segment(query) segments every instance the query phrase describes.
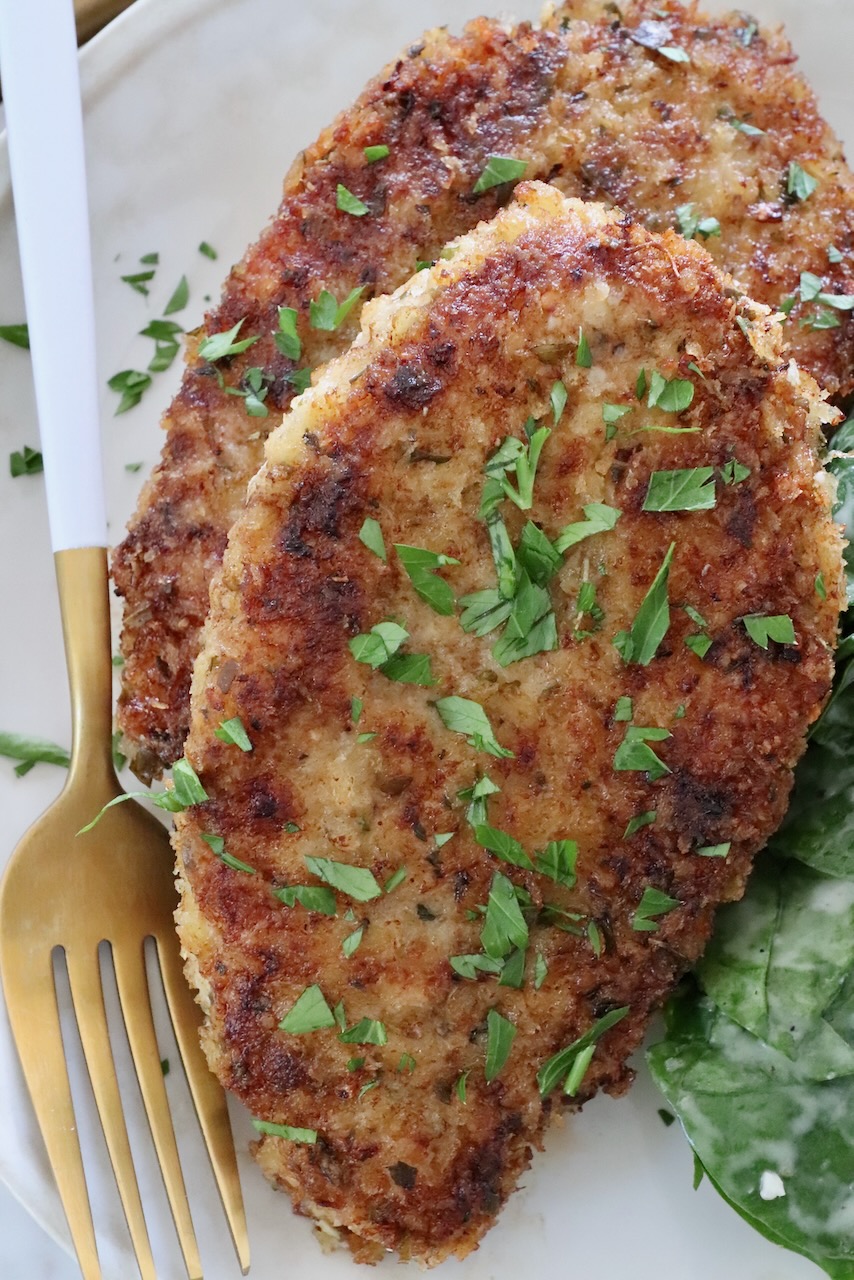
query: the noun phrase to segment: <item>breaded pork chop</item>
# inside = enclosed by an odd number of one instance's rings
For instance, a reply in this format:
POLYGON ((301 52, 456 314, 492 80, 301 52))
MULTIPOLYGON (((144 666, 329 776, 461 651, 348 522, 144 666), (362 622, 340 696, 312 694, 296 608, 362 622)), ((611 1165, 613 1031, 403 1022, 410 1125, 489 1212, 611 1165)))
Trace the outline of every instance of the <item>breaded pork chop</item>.
POLYGON ((294 392, 290 378, 344 350, 357 328, 358 306, 335 330, 313 327, 309 307, 326 289, 340 304, 357 288, 363 299, 395 288, 447 241, 493 214, 510 196, 512 181, 477 191, 490 154, 523 159, 527 176, 549 180, 568 194, 618 205, 656 231, 671 226, 697 236, 752 297, 771 305, 793 305, 786 332, 798 360, 835 396, 854 390, 854 322, 841 306, 854 291, 854 186, 837 141, 822 119, 783 34, 758 30, 740 14, 716 19, 668 0, 644 0, 615 7, 596 0, 575 0, 550 17, 541 29, 477 20, 458 38, 432 31, 380 75, 299 160, 289 175, 278 216, 230 275, 221 301, 191 344, 182 387, 166 417, 164 453, 112 564, 117 589, 125 598, 120 722, 136 773, 149 778, 180 755, 187 727, 190 673, 208 603, 208 584, 262 454, 264 427, 275 425, 294 392), (261 338, 247 352, 211 363, 197 357, 198 338, 242 323, 241 335, 261 338), (252 417, 231 390, 247 390, 249 368, 263 371, 269 418, 252 417), (281 306, 294 309, 298 344, 277 335, 281 306), (389 147, 385 158, 368 158, 364 147, 389 147), (341 209, 341 189, 362 203, 341 209), (841 298, 838 306, 819 299, 818 293, 841 298))
POLYGON ((176 841, 182 897, 178 929, 207 1020, 202 1040, 212 1068, 263 1123, 258 1162, 301 1211, 342 1236, 362 1261, 389 1249, 428 1265, 472 1250, 517 1182, 555 1109, 628 1087, 627 1055, 639 1044, 651 1012, 703 949, 717 904, 741 896, 753 856, 781 820, 806 732, 828 691, 842 591, 840 537, 817 454, 823 422, 836 419, 813 382, 782 355, 780 325, 736 291, 701 248, 537 184, 523 184, 509 208, 450 248, 447 259, 364 310, 362 334, 297 402, 267 444, 266 459, 230 536, 194 676, 188 755, 208 798, 178 819, 176 841))

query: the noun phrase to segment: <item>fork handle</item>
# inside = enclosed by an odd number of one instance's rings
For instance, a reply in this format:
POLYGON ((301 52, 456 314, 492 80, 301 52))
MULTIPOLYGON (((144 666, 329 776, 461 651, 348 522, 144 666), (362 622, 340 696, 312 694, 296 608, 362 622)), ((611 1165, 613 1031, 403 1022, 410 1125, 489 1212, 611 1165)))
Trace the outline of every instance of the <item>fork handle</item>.
POLYGON ((0 0, 0 59, 16 217, 53 550, 106 546, 106 521, 99 431, 93 294, 79 72, 72 0, 0 0))
POLYGON ((102 546, 62 550, 54 556, 72 709, 72 763, 68 781, 71 786, 77 774, 85 776, 93 789, 97 781, 110 790, 118 789, 112 759, 112 671, 109 654, 111 648, 107 551, 102 546))

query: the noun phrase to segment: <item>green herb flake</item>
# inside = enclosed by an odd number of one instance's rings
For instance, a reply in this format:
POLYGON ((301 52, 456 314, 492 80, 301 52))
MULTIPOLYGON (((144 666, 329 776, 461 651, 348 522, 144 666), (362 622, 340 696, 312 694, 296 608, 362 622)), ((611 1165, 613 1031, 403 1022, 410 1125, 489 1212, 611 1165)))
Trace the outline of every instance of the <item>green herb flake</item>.
POLYGON ((13 451, 9 456, 10 474, 12 478, 28 475, 34 475, 42 473, 44 469, 43 456, 41 452, 25 444, 21 451, 13 451))
POLYGON ((556 380, 553 384, 550 395, 550 400, 553 416, 553 421, 556 426, 564 411, 567 401, 567 391, 564 383, 560 380, 556 380))
POLYGON ((292 908, 298 903, 307 910, 332 917, 336 915, 336 900, 333 892, 329 888, 322 886, 291 885, 273 889, 274 896, 285 905, 292 908))
POLYGON ((405 1073, 410 1074, 416 1069, 417 1063, 414 1057, 408 1053, 403 1053, 396 1069, 396 1073, 405 1073))
POLYGON ((515 753, 499 745, 485 711, 479 703, 457 696, 451 696, 437 700, 434 706, 443 723, 449 730, 465 735, 467 743, 475 749, 500 758, 513 758, 515 753))
POLYGON ((819 572, 816 577, 815 582, 815 590, 817 595, 823 600, 827 600, 827 592, 825 583, 822 572, 819 572))
POLYGON ((435 845, 437 849, 441 848, 457 833, 452 831, 453 832, 439 833, 435 834, 433 838, 435 845))
POLYGON ((648 408, 657 407, 666 413, 681 413, 692 404, 695 392, 693 382, 678 378, 666 379, 657 371, 653 371, 650 376, 647 404, 648 408))
POLYGON ((357 737, 357 744, 363 744, 372 741, 378 736, 376 732, 362 732, 357 737))
POLYGON ((376 669, 381 667, 393 657, 410 635, 404 628, 388 620, 372 627, 370 632, 355 636, 349 642, 349 649, 355 660, 376 669))
POLYGON ((255 869, 246 863, 236 858, 225 849, 224 838, 218 835, 207 833, 201 833, 201 839, 208 844, 217 858, 232 870, 251 875, 255 875, 255 869))
POLYGON ((621 771, 646 772, 650 782, 655 781, 672 771, 648 745, 648 741, 662 741, 672 737, 668 730, 652 727, 629 726, 625 737, 618 747, 614 759, 614 770, 621 771))
POLYGON ((735 485, 741 483, 749 477, 751 473, 750 469, 733 458, 723 465, 720 472, 723 482, 728 485, 735 485))
POLYGON ((647 826, 655 823, 657 816, 657 811, 652 810, 644 812, 632 818, 627 825, 622 839, 628 839, 639 830, 647 826))
POLYGON ((685 239, 690 240, 699 235, 705 239, 721 235, 721 229, 719 221, 713 217, 704 218, 695 212, 694 205, 689 203, 677 207, 676 216, 679 230, 685 239))
POLYGON ((473 194, 478 195, 483 193, 494 187, 507 183, 514 183, 523 177, 529 162, 508 157, 490 155, 485 166, 473 188, 473 194))
POLYGON ((400 867, 388 878, 383 887, 385 893, 389 894, 405 881, 407 874, 407 869, 404 867, 400 867))
POLYGON ((588 1031, 547 1060, 536 1074, 540 1093, 543 1098, 565 1077, 578 1055, 588 1047, 597 1043, 605 1033, 622 1020, 629 1012, 629 1007, 625 1006, 611 1011, 596 1021, 588 1031))
POLYGON ((505 832, 484 823, 477 825, 474 829, 475 839, 479 845, 493 853, 502 861, 529 870, 533 870, 533 863, 517 840, 505 832))
POLYGON ((338 210, 357 217, 365 216, 369 211, 368 206, 360 199, 348 190, 344 185, 339 183, 336 190, 336 203, 338 210))
POLYGON ((383 1047, 387 1042, 387 1031, 382 1021, 364 1018, 353 1026, 339 1034, 339 1039, 342 1043, 369 1044, 383 1047))
POLYGON ((201 342, 198 348, 198 355, 200 359, 212 363, 227 357, 241 353, 259 340, 259 335, 237 340, 237 336, 246 320, 240 319, 231 329, 210 335, 201 342))
POLYGON ((25 323, 16 323, 18 324, 0 325, 0 339, 10 344, 26 350, 30 348, 28 325, 25 323))
POLYGON ((631 412, 631 406, 621 405, 605 402, 602 406, 602 417, 605 424, 605 437, 606 441, 613 439, 617 433, 617 424, 623 416, 631 412))
POLYGON ((380 1079, 376 1078, 363 1084, 359 1090, 358 1095, 358 1099, 360 1100, 369 1092, 381 1084, 380 1079))
POLYGON ((633 931, 656 932, 659 926, 654 917, 665 915, 681 905, 678 899, 671 898, 665 893, 651 886, 647 885, 632 919, 632 927, 633 931))
POLYGON ((487 1016, 487 1041, 485 1071, 486 1082, 491 1083, 500 1073, 508 1059, 517 1031, 515 1026, 495 1009, 489 1009, 487 1016))
POLYGON ((576 882, 576 864, 578 849, 576 842, 567 838, 549 842, 542 850, 535 851, 534 864, 536 870, 564 887, 573 888, 576 882))
POLYGON ((496 975, 501 973, 504 967, 504 961, 479 953, 454 955, 449 957, 449 963, 454 972, 465 979, 471 981, 476 981, 479 973, 486 973, 496 975))
POLYGON ((263 1134, 279 1137, 296 1143, 311 1145, 316 1143, 318 1134, 316 1130, 291 1126, 283 1124, 276 1124, 253 1118, 252 1123, 256 1130, 263 1134))
POLYGON ((326 858, 306 855, 305 861, 309 871, 331 887, 358 901, 369 901, 380 896, 383 891, 370 869, 355 866, 326 858))
POLYGON ((122 281, 129 284, 134 290, 144 296, 148 296, 149 292, 148 284, 154 278, 155 272, 152 268, 151 270, 121 276, 122 281))
POLYGON ((351 1072, 359 1070, 364 1066, 366 1061, 364 1057, 351 1057, 346 1064, 346 1069, 351 1072))
MULTIPOLYGON (((528 519, 522 530, 516 552, 517 564, 525 571, 532 582, 542 587, 547 585, 561 564, 561 554, 557 551, 543 531, 533 522, 528 519)), ((475 597, 463 597, 461 604, 465 601, 473 601, 475 597)), ((506 619, 502 617, 498 622, 494 622, 490 629, 506 619)), ((485 615, 481 611, 480 618, 485 615)), ((474 628, 463 628, 470 630, 474 628)))
POLYGON ((310 302, 309 311, 309 320, 311 327, 317 330, 332 332, 337 330, 344 322, 364 292, 365 286, 353 288, 341 304, 337 303, 336 297, 324 288, 317 299, 310 302))
MULTIPOLYGON (((485 468, 486 473, 489 478, 481 511, 484 516, 491 514, 502 494, 522 510, 529 510, 533 503, 533 489, 540 456, 543 447, 551 433, 551 428, 541 427, 531 431, 527 445, 515 437, 507 437, 487 462, 485 468), (506 474, 509 470, 515 473, 517 487, 513 487, 506 474)), ((528 426, 533 426, 533 420, 529 420, 528 426)))
POLYGON ((364 147, 364 154, 365 158, 369 164, 373 164, 388 157, 391 152, 387 144, 376 144, 364 147))
POLYGON ((274 335, 274 339, 277 349, 288 358, 294 361, 299 361, 302 351, 302 345, 297 329, 297 311, 293 308, 281 306, 278 309, 278 331, 274 335))
POLYGON ((334 1016, 319 986, 313 985, 304 990, 295 1003, 279 1024, 279 1029, 294 1035, 304 1034, 335 1026, 334 1016))
POLYGON ((359 532, 359 539, 370 551, 384 562, 387 562, 387 555, 382 532, 379 522, 371 517, 366 517, 359 532))
POLYGON ((614 642, 626 663, 632 662, 646 666, 652 661, 669 628, 670 620, 668 589, 669 571, 676 543, 672 542, 656 575, 642 602, 629 631, 619 633, 614 642))
POLYGON ((581 327, 579 333, 575 361, 577 367, 588 368, 592 367, 593 361, 589 343, 581 327))
POLYGON ((343 1000, 340 1000, 334 1007, 332 1011, 335 1022, 340 1031, 344 1031, 346 1027, 346 1016, 344 1008, 343 1000))
POLYGON ((134 370, 124 370, 114 375, 109 379, 107 384, 110 389, 121 394, 121 398, 115 414, 116 417, 136 406, 140 401, 144 393, 152 384, 152 379, 149 374, 134 370))
POLYGON ((690 56, 685 50, 678 46, 659 46, 656 51, 662 56, 675 63, 690 63, 690 56))
POLYGON ((781 644, 797 645, 793 621, 789 615, 747 615, 741 619, 750 638, 763 649, 768 650, 769 639, 781 644))
POLYGON ((666 1128, 672 1126, 676 1118, 673 1114, 665 1109, 661 1108, 656 1111, 666 1128))
POLYGON ((395 551, 417 594, 437 613, 443 616, 453 616, 455 605, 453 591, 448 583, 436 574, 435 570, 442 567, 457 565, 461 562, 452 557, 423 548, 400 544, 395 544, 395 551))
POLYGON ((601 933, 595 921, 590 920, 588 924, 586 932, 588 940, 596 958, 601 956, 603 948, 603 942, 601 933))
POLYGON ((459 1101, 466 1106, 467 1098, 467 1081, 471 1069, 469 1068, 460 1074, 455 1083, 454 1088, 455 1093, 459 1101))
POLYGON ((566 1078, 563 1091, 566 1096, 575 1097, 589 1067, 596 1048, 595 1044, 590 1044, 580 1051, 575 1058, 566 1078))
POLYGON ((243 752, 251 752, 253 748, 240 717, 234 717, 221 723, 214 733, 215 737, 228 744, 237 746, 243 752))
POLYGON ((642 509, 646 511, 665 512, 708 510, 714 507, 716 502, 714 468, 708 465, 688 469, 652 472, 642 509))
POLYGON ((818 180, 805 170, 796 161, 792 161, 788 168, 786 180, 786 190, 788 195, 799 201, 805 201, 814 193, 818 186, 818 180))
POLYGON ((364 934, 364 927, 360 927, 344 938, 341 945, 342 952, 346 958, 351 958, 353 954, 357 951, 362 941, 364 934))
POLYGON ((591 536, 613 530, 622 513, 620 510, 600 503, 590 503, 583 507, 585 519, 565 527, 554 541, 555 552, 562 554, 571 547, 591 536))
POLYGON ((297 833, 302 829, 295 822, 289 821, 284 824, 283 829, 285 832, 290 834, 297 833))
POLYGON ((731 842, 725 842, 714 845, 698 847, 694 852, 700 856, 706 857, 725 858, 729 853, 731 846, 731 842))
POLYGON ((546 960, 542 953, 537 951, 534 964, 534 986, 535 990, 539 990, 542 986, 548 974, 548 965, 546 960))
POLYGON ((209 242, 203 240, 198 246, 198 252, 204 256, 211 260, 216 260, 218 256, 217 252, 209 242))
POLYGON ((168 316, 185 308, 189 299, 189 284, 186 276, 182 275, 177 286, 173 292, 164 309, 164 315, 168 316))
POLYGON ((481 943, 487 955, 496 960, 503 960, 515 948, 523 950, 528 946, 528 928, 521 910, 513 883, 499 871, 493 877, 488 899, 481 936, 481 943))
POLYGON ((613 715, 614 722, 628 722, 632 720, 633 714, 633 701, 631 697, 627 696, 622 696, 617 699, 613 715))
POLYGON ((739 120, 735 118, 730 118, 728 122, 732 127, 746 136, 753 137, 765 136, 766 131, 748 122, 739 120))
POLYGON ((363 711, 363 700, 355 696, 351 698, 351 719, 354 724, 358 724, 363 711))

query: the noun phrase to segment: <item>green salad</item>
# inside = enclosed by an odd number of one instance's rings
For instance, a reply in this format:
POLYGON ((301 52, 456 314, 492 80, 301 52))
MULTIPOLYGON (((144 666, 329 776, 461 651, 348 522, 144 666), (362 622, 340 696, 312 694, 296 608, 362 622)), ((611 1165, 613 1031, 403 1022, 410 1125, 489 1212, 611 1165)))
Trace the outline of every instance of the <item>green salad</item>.
MULTIPOLYGON (((719 911, 714 937, 699 967, 666 1006, 666 1037, 647 1052, 652 1075, 678 1117, 694 1151, 698 1178, 705 1175, 737 1212, 767 1238, 811 1259, 834 1280, 854 1280, 854 608, 854 547, 845 549, 849 608, 843 619, 833 694, 811 734, 808 750, 799 768, 788 817, 766 851, 760 855, 744 899, 719 911)), ((838 483, 836 515, 854 541, 854 416, 834 436, 827 464, 838 483)))

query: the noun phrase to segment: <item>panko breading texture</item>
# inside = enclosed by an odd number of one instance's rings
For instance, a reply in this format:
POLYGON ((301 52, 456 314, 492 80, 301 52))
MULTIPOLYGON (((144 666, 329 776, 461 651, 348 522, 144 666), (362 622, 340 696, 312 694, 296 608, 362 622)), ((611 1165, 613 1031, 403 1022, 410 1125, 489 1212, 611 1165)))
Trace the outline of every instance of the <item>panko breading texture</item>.
POLYGON ((296 404, 267 445, 267 461, 232 532, 195 671, 188 755, 210 798, 177 820, 181 937, 207 1019, 202 1039, 213 1070, 259 1118, 318 1132, 313 1146, 264 1135, 257 1154, 266 1175, 289 1191, 298 1210, 341 1232, 359 1260, 375 1260, 386 1248, 429 1265, 473 1249, 538 1147, 561 1087, 541 1098, 536 1075, 546 1060, 616 1009, 630 1011, 600 1038, 573 1104, 628 1087, 627 1055, 640 1043, 651 1012, 704 947, 717 903, 740 897, 753 856, 781 820, 806 731, 828 693, 842 588, 841 545, 817 451, 828 411, 813 381, 781 355, 780 326, 735 291, 702 250, 669 232, 658 238, 615 214, 534 183, 517 188, 519 201, 453 247, 449 258, 365 310, 361 337, 296 404), (465 634, 458 613, 439 614, 416 592, 395 545, 422 547, 453 559, 437 570, 458 598, 497 586, 489 535, 479 512, 487 462, 506 437, 524 438, 527 418, 553 428, 542 449, 528 511, 505 499, 498 507, 515 546, 530 519, 552 540, 595 502, 621 511, 615 524, 571 546, 546 586, 560 647, 502 666, 492 653, 501 632, 465 634), (487 929, 504 919, 489 900, 517 885, 528 938, 524 976, 455 973, 450 956, 483 956, 487 929), (531 859, 553 841, 577 841, 576 881, 509 864, 477 843, 468 790, 486 775, 493 786, 479 820, 513 838, 531 859), (282 903, 273 889, 321 883, 305 860, 314 856, 367 869, 386 890, 365 901, 338 892, 336 916, 282 903), (349 642, 390 618, 410 634, 401 653, 429 655, 434 685, 405 684, 353 657, 349 642), (668 629, 651 660, 625 662, 612 641, 632 624, 671 546, 668 629), (714 507, 669 513, 642 510, 653 472, 713 467, 714 507), (383 1024, 373 1043, 343 1043, 335 1025, 300 1035, 278 1027, 303 992, 316 983, 350 1029, 366 1018, 383 1024), (500 749, 446 727, 438 710, 454 695, 483 707, 500 749), (791 618, 796 643, 761 646, 747 633, 745 614, 791 618), (490 1083, 489 1027, 493 1010, 516 1030, 507 1062, 490 1083), (693 384, 689 408, 647 407, 659 377, 693 384), (633 736, 667 766, 656 781, 647 756, 625 772, 614 767, 633 736), (239 716, 253 746, 247 753, 215 736, 219 724, 239 716), (255 873, 222 864, 205 835, 255 873), (703 659, 685 641, 701 631, 712 641, 703 659), (607 433, 603 405, 628 409, 607 433), (362 942, 348 958, 342 945, 360 928, 362 942))
POLYGON ((704 245, 751 297, 776 307, 788 296, 796 300, 785 332, 801 365, 835 396, 854 390, 854 325, 848 313, 800 298, 800 273, 810 271, 830 294, 854 294, 854 185, 835 137, 820 117, 814 95, 793 68, 794 57, 782 33, 756 30, 742 14, 713 19, 669 0, 644 0, 615 7, 596 0, 576 0, 551 15, 540 30, 479 19, 458 39, 433 30, 379 76, 298 161, 288 176, 279 215, 231 273, 220 305, 205 318, 204 333, 224 331, 243 319, 242 336, 261 335, 245 354, 211 366, 198 359, 193 339, 181 389, 165 419, 165 450, 112 564, 118 592, 125 597, 120 722, 135 772, 149 778, 180 756, 187 727, 190 674, 208 604, 208 587, 250 479, 261 462, 263 428, 275 425, 294 392, 288 378, 297 367, 309 369, 345 349, 357 327, 358 310, 334 333, 309 325, 309 304, 326 288, 340 301, 358 287, 364 298, 394 289, 446 242, 494 213, 510 197, 507 183, 477 196, 472 191, 491 153, 527 159, 526 177, 548 180, 569 195, 617 204, 655 231, 717 218, 721 235, 710 233, 704 245), (269 383, 269 419, 252 418, 216 377, 237 388, 248 367, 261 367, 269 383), (297 310, 302 356, 290 361, 274 344, 280 305, 297 310), (336 208, 339 183, 365 203, 368 213, 358 217, 336 208), (790 190, 793 163, 816 188, 803 200, 790 190), (368 164, 364 146, 387 144, 388 158, 368 164), (679 63, 651 46, 661 45, 691 58, 679 63), (811 329, 812 316, 836 327, 811 329), (842 259, 829 261, 831 245, 842 259))

